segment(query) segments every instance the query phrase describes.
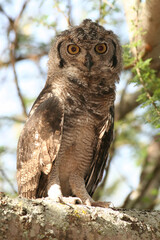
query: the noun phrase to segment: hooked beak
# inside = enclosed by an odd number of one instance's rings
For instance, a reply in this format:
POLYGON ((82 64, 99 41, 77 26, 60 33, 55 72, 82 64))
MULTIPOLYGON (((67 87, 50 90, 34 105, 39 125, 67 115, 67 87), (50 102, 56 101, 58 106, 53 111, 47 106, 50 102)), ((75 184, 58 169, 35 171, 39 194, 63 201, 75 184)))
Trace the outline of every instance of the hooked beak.
POLYGON ((93 67, 92 55, 91 57, 90 53, 87 53, 85 57, 84 67, 85 65, 88 69, 90 72, 92 65, 93 67))

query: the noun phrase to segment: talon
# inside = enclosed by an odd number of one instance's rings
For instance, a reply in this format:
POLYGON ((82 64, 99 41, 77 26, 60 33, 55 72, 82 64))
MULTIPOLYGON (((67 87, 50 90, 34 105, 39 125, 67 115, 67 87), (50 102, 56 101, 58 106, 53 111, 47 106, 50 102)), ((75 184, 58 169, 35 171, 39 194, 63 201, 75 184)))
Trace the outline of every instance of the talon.
POLYGON ((64 203, 69 204, 82 204, 82 200, 80 198, 76 197, 63 197, 62 199, 64 203))
POLYGON ((104 202, 98 201, 97 202, 93 202, 92 201, 91 206, 97 207, 108 208, 114 207, 113 204, 114 203, 108 202, 104 202))
POLYGON ((90 206, 92 206, 92 202, 88 199, 85 201, 85 205, 90 206))
POLYGON ((62 201, 62 196, 59 196, 54 198, 52 197, 45 197, 44 199, 48 201, 51 201, 59 203, 62 201))

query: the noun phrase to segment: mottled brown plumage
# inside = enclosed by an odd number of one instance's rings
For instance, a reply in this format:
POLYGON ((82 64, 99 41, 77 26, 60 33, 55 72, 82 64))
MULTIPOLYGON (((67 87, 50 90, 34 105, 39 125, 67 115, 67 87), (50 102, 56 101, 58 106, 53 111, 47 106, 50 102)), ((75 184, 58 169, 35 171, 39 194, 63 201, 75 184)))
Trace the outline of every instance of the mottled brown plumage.
POLYGON ((73 196, 79 197, 84 204, 94 204, 91 197, 102 178, 106 164, 108 155, 108 151, 112 140, 113 132, 114 114, 115 84, 119 79, 119 75, 121 68, 121 48, 117 38, 112 31, 107 31, 101 26, 87 19, 83 21, 81 25, 69 29, 58 35, 50 51, 48 66, 48 77, 44 88, 33 105, 27 121, 19 139, 17 154, 17 170, 18 190, 20 195, 27 198, 50 197, 57 201, 65 199, 64 197, 73 196))

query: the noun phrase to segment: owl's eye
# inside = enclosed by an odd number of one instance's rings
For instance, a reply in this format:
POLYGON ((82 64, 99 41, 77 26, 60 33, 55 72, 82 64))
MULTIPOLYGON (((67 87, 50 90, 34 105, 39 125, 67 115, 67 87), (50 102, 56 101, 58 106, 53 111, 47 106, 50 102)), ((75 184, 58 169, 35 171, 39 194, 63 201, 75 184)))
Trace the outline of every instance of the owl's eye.
POLYGON ((105 43, 99 43, 101 44, 97 44, 95 47, 95 51, 100 54, 104 54, 107 50, 107 47, 105 43))
POLYGON ((67 49, 69 51, 67 52, 71 54, 74 55, 80 52, 80 48, 76 45, 74 44, 70 44, 67 49))

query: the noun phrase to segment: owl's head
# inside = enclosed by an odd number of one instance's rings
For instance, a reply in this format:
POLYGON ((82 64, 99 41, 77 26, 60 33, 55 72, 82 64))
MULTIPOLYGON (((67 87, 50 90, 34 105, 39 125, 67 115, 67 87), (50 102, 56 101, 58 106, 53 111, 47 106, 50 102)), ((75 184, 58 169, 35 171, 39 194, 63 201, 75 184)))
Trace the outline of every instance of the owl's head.
POLYGON ((116 74, 118 75, 121 69, 122 62, 121 53, 121 48, 117 37, 112 31, 108 31, 98 24, 86 18, 79 26, 72 27, 68 30, 64 31, 59 35, 57 36, 55 41, 50 51, 49 58, 49 74, 50 76, 54 74, 54 72, 60 70, 64 74, 72 76, 78 73, 82 76, 95 76, 109 74, 116 74))

